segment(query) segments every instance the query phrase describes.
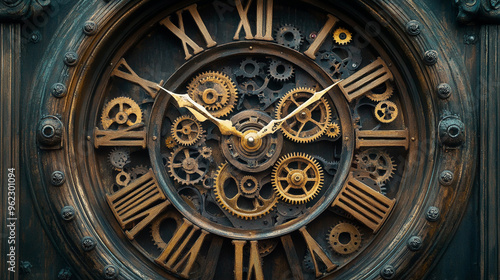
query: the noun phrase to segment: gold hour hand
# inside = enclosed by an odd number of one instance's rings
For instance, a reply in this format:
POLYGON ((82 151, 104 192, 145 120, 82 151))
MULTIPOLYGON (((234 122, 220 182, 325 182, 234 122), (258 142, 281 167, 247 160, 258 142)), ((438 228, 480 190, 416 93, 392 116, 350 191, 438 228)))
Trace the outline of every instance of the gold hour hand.
POLYGON ((195 118, 202 122, 209 120, 216 124, 223 135, 234 135, 238 137, 243 137, 243 134, 235 128, 230 120, 223 120, 216 118, 206 110, 203 106, 199 104, 195 101, 187 94, 178 94, 168 90, 159 85, 157 86, 167 93, 173 98, 175 99, 179 107, 183 107, 186 108, 193 114, 195 118))
POLYGON ((300 112, 305 108, 316 102, 322 98, 324 94, 331 90, 335 86, 343 80, 340 80, 326 88, 321 91, 317 92, 310 98, 302 104, 296 108, 296 109, 286 116, 278 120, 273 120, 270 122, 257 133, 257 138, 261 138, 269 134, 272 134, 279 130, 284 122, 293 117, 300 112))

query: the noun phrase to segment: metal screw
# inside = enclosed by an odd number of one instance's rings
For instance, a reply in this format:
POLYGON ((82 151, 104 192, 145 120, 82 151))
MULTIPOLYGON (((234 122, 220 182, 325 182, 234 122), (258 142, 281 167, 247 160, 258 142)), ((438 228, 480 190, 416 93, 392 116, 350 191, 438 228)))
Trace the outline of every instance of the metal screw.
POLYGON ((65 96, 67 92, 67 89, 65 85, 61 83, 56 83, 52 85, 51 90, 52 95, 57 98, 60 98, 65 96))
POLYGON ((41 38, 41 33, 38 31, 34 31, 30 36, 29 40, 31 41, 29 42, 36 43, 40 42, 41 38))
POLYGON ((428 50, 430 51, 426 51, 424 55, 424 63, 429 66, 431 66, 437 63, 438 59, 438 55, 437 51, 433 50, 428 50))
POLYGON ((439 179, 439 181, 442 185, 447 186, 451 185, 453 181, 454 177, 454 173, 452 171, 448 170, 443 170, 445 171, 441 172, 439 179))
POLYGON ((87 21, 84 23, 83 30, 83 31, 85 34, 90 36, 95 34, 96 33, 98 29, 98 24, 93 21, 87 21))
POLYGON ((415 20, 412 20, 408 22, 406 26, 407 33, 412 36, 416 36, 420 34, 421 32, 420 24, 419 22, 415 20))
POLYGON ((77 63, 78 57, 77 53, 75 52, 69 51, 71 52, 67 52, 64 56, 64 63, 68 66, 73 66, 77 63))
POLYGON ((60 171, 54 171, 51 175, 51 181, 52 185, 57 186, 61 186, 65 181, 65 176, 64 172, 60 171))
POLYGON ((421 238, 418 236, 412 236, 408 241, 407 245, 410 250, 413 251, 417 251, 421 249, 422 247, 423 242, 421 238))
POLYGON ((431 222, 434 222, 438 220, 440 215, 440 212, 439 208, 435 207, 436 206, 432 206, 428 208, 426 215, 427 220, 431 222))
POLYGON ((446 99, 450 97, 452 92, 451 86, 449 84, 445 83, 440 83, 442 84, 438 85, 438 96, 442 99, 446 99))
POLYGON ((66 221, 70 221, 74 219, 75 217, 75 211, 74 207, 70 206, 64 206, 61 211, 61 217, 66 221))
POLYGON ((380 274, 383 279, 393 279, 395 275, 395 268, 391 265, 386 265, 381 269, 380 274))
POLYGON ((84 251, 88 252, 92 250, 96 247, 96 242, 94 238, 89 236, 85 236, 81 241, 81 244, 84 251))
POLYGON ((114 266, 115 265, 107 265, 103 270, 103 272, 105 279, 116 279, 119 274, 119 269, 114 266))

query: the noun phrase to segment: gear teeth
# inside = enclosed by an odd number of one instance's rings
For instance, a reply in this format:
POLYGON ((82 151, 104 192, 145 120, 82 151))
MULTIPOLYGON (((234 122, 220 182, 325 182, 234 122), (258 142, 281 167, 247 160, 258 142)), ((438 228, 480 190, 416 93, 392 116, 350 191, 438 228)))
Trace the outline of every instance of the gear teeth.
POLYGON ((363 235, 358 226, 355 225, 349 222, 340 221, 337 225, 331 227, 326 236, 326 240, 329 244, 329 248, 333 251, 338 255, 343 256, 349 255, 359 250, 363 241, 363 235), (348 232, 351 236, 349 243, 345 244, 340 242, 336 242, 337 238, 331 237, 332 233, 335 229, 340 230, 345 230, 341 232, 348 232))
POLYGON ((128 97, 123 96, 117 97, 112 99, 106 103, 102 111, 101 120, 101 124, 104 129, 108 129, 112 124, 116 122, 115 118, 110 118, 109 114, 114 107, 120 104, 127 104, 130 108, 130 113, 127 113, 127 115, 136 115, 136 119, 134 122, 128 119, 122 122, 128 126, 131 126, 142 122, 143 118, 143 113, 138 104, 132 99, 128 97))
POLYGON ((374 93, 373 90, 365 95, 366 97, 375 102, 379 102, 388 100, 393 94, 394 90, 394 89, 392 85, 389 81, 386 81, 385 84, 386 89, 384 92, 380 93, 374 93))
MULTIPOLYGON (((392 157, 388 153, 380 149, 372 148, 355 155, 355 161, 358 169, 364 170, 370 172, 376 177, 376 181, 378 185, 384 185, 394 176, 397 165, 395 163, 392 157), (371 153, 377 154, 377 158, 381 156, 388 165, 385 170, 387 173, 381 176, 377 173, 371 172, 366 169, 370 166, 364 166, 368 163, 363 162, 362 158, 371 153)), ((377 166, 377 170, 381 170, 378 168, 377 166)))
POLYGON ((334 31, 333 36, 334 42, 340 45, 346 45, 352 41, 352 33, 346 29, 344 28, 338 28, 334 31), (341 38, 342 34, 344 34, 345 38, 341 38))
POLYGON ((173 139, 179 144, 183 146, 190 146, 195 144, 201 139, 205 132, 202 127, 201 123, 194 118, 194 117, 186 115, 187 116, 181 116, 175 119, 172 125, 171 130, 173 139), (181 138, 176 132, 177 130, 178 132, 178 125, 186 121, 191 122, 197 126, 196 131, 196 136, 191 139, 186 140, 181 138))

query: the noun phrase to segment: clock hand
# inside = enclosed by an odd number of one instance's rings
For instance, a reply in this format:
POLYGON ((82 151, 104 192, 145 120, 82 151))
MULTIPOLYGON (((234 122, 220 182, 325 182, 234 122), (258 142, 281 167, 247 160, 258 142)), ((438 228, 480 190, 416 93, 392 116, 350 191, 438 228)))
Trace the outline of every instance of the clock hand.
POLYGON ((199 104, 195 101, 187 94, 178 94, 170 91, 166 89, 159 85, 156 85, 161 89, 169 94, 173 98, 175 99, 179 107, 183 107, 188 109, 195 117, 197 119, 201 122, 208 120, 212 121, 213 123, 217 125, 220 131, 224 135, 234 135, 241 138, 243 137, 243 134, 235 128, 230 120, 223 120, 216 118, 206 110, 203 106, 199 104))
POLYGON ((310 98, 298 107, 288 115, 278 120, 273 120, 270 122, 257 133, 257 138, 262 138, 268 134, 272 134, 279 130, 284 122, 297 114, 305 108, 312 104, 321 99, 323 95, 329 91, 335 86, 343 80, 340 80, 326 88, 321 91, 317 92, 310 98))

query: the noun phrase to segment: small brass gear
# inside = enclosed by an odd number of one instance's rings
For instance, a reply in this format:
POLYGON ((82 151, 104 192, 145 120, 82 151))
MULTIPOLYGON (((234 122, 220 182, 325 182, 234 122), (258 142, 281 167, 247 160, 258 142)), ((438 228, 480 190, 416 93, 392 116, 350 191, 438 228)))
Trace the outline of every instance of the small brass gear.
POLYGON ((370 148, 356 155, 356 162, 359 169, 369 172, 375 180, 379 185, 384 185, 394 174, 396 166, 391 156, 384 151, 376 148, 370 148))
POLYGON ((117 185, 124 187, 128 185, 130 183, 131 179, 131 175, 128 173, 124 171, 122 171, 118 173, 115 178, 117 185))
POLYGON ((390 123, 394 121, 397 118, 398 114, 398 109, 397 105, 393 102, 386 100, 388 101, 383 101, 378 103, 374 110, 375 117, 382 123, 390 123))
POLYGON ((352 41, 352 33, 348 30, 344 28, 338 28, 334 31, 333 36, 334 42, 340 45, 346 45, 352 41))
POLYGON ((117 97, 108 102, 104 107, 101 118, 101 123, 104 129, 108 129, 112 125, 115 123, 119 125, 124 125, 131 126, 142 122, 142 112, 139 106, 135 101, 130 98, 126 97, 117 97))
POLYGON ((331 138, 337 138, 341 135, 341 131, 340 126, 337 122, 333 122, 327 127, 326 131, 326 135, 331 138))
POLYGON ((391 97, 394 91, 394 89, 392 85, 389 81, 386 81, 386 82, 375 88, 366 94, 366 97, 375 102, 385 101, 391 97))
POLYGON ((193 147, 179 147, 174 150, 168 160, 168 170, 169 174, 174 180, 183 185, 196 184, 202 181, 207 173, 209 169, 209 161, 203 158, 199 150, 193 147))
POLYGON ((154 243, 160 250, 164 250, 167 246, 167 244, 162 237, 162 224, 168 220, 170 224, 175 223, 177 229, 182 225, 183 221, 181 215, 174 211, 169 211, 162 214, 154 220, 151 224, 151 231, 152 239, 154 243))
POLYGON ((214 117, 223 117, 228 115, 234 108, 237 102, 238 96, 236 86, 229 76, 223 73, 215 71, 210 71, 199 74, 191 81, 187 87, 189 96, 198 103, 205 107, 214 117))
POLYGON ((286 155, 279 159, 272 172, 272 183, 278 196, 287 203, 296 204, 301 204, 306 203, 311 200, 320 192, 324 180, 323 171, 320 165, 313 157, 303 153, 292 153, 286 155))
POLYGON ((330 229, 329 233, 327 235, 327 240, 331 249, 336 253, 340 255, 348 255, 353 253, 357 251, 361 247, 362 241, 362 235, 358 228, 354 225, 346 222, 341 222, 330 229))
POLYGON ((254 198, 257 196, 260 189, 260 186, 258 181, 256 177, 249 175, 247 175, 242 177, 240 183, 239 187, 241 192, 245 197, 254 198))
POLYGON ((175 142, 173 137, 171 136, 167 136, 165 140, 165 144, 167 148, 172 149, 176 146, 176 142, 175 142))
MULTIPOLYGON (((304 109, 293 117, 289 119, 282 124, 282 131, 285 136, 295 142, 300 143, 308 143, 316 140, 324 134, 330 122, 331 112, 329 103, 324 96, 320 100, 304 109)), ((299 87, 288 92, 279 102, 276 109, 276 118, 280 119, 286 116, 311 97, 316 91, 315 89, 299 87)))
POLYGON ((227 163, 223 163, 218 169, 215 180, 214 193, 217 201, 222 208, 238 218, 247 220, 256 219, 269 213, 275 206, 277 202, 277 198, 270 184, 265 184, 253 198, 249 198, 243 195, 240 189, 241 179, 245 175, 240 173, 233 167, 227 163), (267 188, 269 185, 269 191, 267 188))
POLYGON ((200 140, 203 135, 204 131, 202 127, 201 123, 191 116, 185 115, 186 116, 181 116, 174 120, 171 129, 172 136, 175 141, 179 144, 185 146, 189 146, 193 145, 200 140))
POLYGON ((110 153, 108 157, 109 162, 114 169, 118 171, 122 171, 124 167, 131 162, 130 159, 130 153, 128 149, 115 147, 110 153))
POLYGON ((211 148, 207 146, 202 146, 204 147, 201 147, 199 151, 200 151, 201 156, 205 159, 211 159, 212 155, 212 148, 211 148))

